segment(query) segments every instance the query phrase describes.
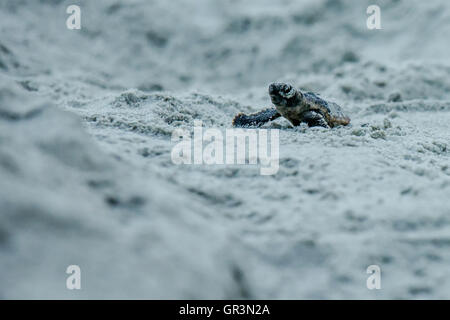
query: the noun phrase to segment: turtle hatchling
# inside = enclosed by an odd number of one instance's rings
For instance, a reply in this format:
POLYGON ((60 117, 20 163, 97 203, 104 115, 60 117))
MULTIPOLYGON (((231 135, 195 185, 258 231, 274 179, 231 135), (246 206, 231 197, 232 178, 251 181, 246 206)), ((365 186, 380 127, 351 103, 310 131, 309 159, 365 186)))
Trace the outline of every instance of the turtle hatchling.
POLYGON ((332 128, 341 125, 348 125, 350 122, 350 118, 344 114, 340 106, 332 102, 328 102, 311 92, 304 93, 288 84, 282 83, 272 83, 269 87, 269 94, 272 102, 275 107, 269 108, 256 113, 247 115, 240 112, 233 120, 233 126, 240 127, 260 126, 267 122, 282 116, 291 122, 293 126, 298 126, 301 122, 308 124, 309 127, 318 126, 328 128, 332 128))

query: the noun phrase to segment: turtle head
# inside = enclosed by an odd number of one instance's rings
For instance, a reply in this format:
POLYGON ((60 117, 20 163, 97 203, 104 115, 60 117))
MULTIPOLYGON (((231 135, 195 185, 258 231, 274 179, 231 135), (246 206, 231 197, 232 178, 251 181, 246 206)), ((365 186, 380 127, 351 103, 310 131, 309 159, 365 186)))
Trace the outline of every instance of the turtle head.
POLYGON ((298 104, 299 94, 302 94, 292 86, 288 84, 282 83, 272 83, 269 87, 269 94, 272 102, 275 106, 286 107, 294 106, 298 104))

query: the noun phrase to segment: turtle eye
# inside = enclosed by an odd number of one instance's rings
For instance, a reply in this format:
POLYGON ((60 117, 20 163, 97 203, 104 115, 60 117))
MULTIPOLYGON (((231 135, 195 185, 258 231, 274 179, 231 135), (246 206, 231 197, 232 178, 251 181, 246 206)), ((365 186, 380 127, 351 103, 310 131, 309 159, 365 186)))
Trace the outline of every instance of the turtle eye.
POLYGON ((291 93, 292 89, 293 89, 292 86, 291 86, 287 84, 286 83, 283 87, 283 91, 286 95, 287 94, 291 93))
POLYGON ((295 95, 295 91, 291 85, 287 84, 282 84, 284 85, 280 86, 280 95, 283 97, 288 99, 293 97, 295 95))

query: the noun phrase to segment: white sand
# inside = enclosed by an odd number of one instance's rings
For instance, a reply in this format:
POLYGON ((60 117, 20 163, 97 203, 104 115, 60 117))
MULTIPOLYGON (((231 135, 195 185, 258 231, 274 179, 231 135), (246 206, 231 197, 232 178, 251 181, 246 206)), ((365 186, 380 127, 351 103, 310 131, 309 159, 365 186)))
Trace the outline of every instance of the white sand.
POLYGON ((111 1, 5 0, 0 2, 0 298, 285 298, 289 299, 378 298, 450 298, 450 144, 450 68, 449 53, 450 11, 446 1, 292 1, 241 0, 111 1), (331 129, 292 127, 282 118, 263 128, 280 128, 280 169, 275 176, 261 176, 256 166, 175 166, 171 160, 171 133, 177 128, 192 129, 193 120, 202 120, 206 128, 228 129, 236 112, 252 112, 270 105, 266 87, 273 81, 285 81, 339 103, 353 119, 350 127, 331 129), (66 7, 74 2, 82 6, 82 30, 66 30, 66 7), (69 291, 65 286, 67 265, 78 264, 82 271, 82 291, 69 291), (365 8, 376 2, 382 9, 382 30, 367 30, 365 8), (366 289, 366 267, 375 264, 382 268, 382 290, 366 289))

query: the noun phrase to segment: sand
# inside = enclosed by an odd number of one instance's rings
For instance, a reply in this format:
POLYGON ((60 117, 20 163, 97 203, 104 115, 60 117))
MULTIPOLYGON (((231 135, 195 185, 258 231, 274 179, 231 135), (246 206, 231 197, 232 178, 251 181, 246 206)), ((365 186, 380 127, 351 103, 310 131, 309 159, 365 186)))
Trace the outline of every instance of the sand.
POLYGON ((113 1, 3 0, 0 5, 0 298, 63 299, 97 298, 254 299, 423 299, 450 298, 450 205, 450 69, 448 37, 450 30, 450 10, 444 1, 259 1, 239 0, 113 1), (271 104, 266 88, 273 81, 286 81, 304 90, 311 90, 341 105, 352 119, 350 126, 331 129, 300 127, 294 128, 283 118, 267 124, 262 129, 279 129, 280 165, 276 175, 262 176, 257 165, 175 165, 171 160, 172 134, 177 128, 191 131, 195 120, 202 120, 204 128, 229 129, 235 113, 257 111, 271 104), (81 5, 82 30, 67 30, 65 9, 71 4, 81 5), (67 290, 65 272, 68 265, 79 265, 82 273, 82 290, 67 290), (382 30, 366 29, 366 7, 375 3, 381 7, 382 30), (381 269, 381 290, 368 290, 366 267, 377 264, 381 269))

